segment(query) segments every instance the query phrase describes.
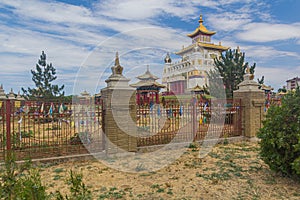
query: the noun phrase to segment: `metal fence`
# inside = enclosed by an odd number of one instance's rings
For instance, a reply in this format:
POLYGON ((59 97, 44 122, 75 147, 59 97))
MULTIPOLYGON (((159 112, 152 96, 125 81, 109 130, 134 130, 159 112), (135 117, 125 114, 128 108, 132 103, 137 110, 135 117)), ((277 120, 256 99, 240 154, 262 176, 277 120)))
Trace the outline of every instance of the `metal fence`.
MULTIPOLYGON (((93 153, 102 152, 105 148, 105 140, 102 128, 103 119, 102 112, 102 103, 101 99, 97 99, 94 103, 82 101, 75 102, 27 101, 23 102, 11 100, 4 100, 0 101, 0 161, 4 159, 5 152, 10 151, 14 152, 17 160, 61 156, 74 154, 93 153)), ((190 142, 207 138, 214 139, 237 136, 241 135, 241 122, 242 118, 241 113, 241 100, 213 100, 205 102, 197 99, 189 100, 179 101, 167 100, 160 104, 146 105, 137 107, 137 126, 138 134, 137 143, 138 147, 165 144, 172 142, 190 142)))
POLYGON ((13 150, 16 156, 16 159, 37 158, 59 156, 74 154, 86 153, 89 151, 101 151, 104 147, 103 142, 103 137, 101 129, 101 102, 97 102, 92 109, 82 103, 74 104, 70 102, 32 101, 25 101, 25 102, 10 100, 3 100, 0 106, 0 161, 4 158, 6 151, 13 150))
POLYGON ((193 99, 189 101, 168 101, 163 104, 157 105, 140 106, 137 110, 138 142, 138 146, 145 146, 162 144, 166 144, 172 142, 188 142, 206 139, 204 138, 214 139, 238 136, 241 135, 242 124, 241 100, 234 99, 220 100, 212 100, 204 102, 204 101, 193 99))

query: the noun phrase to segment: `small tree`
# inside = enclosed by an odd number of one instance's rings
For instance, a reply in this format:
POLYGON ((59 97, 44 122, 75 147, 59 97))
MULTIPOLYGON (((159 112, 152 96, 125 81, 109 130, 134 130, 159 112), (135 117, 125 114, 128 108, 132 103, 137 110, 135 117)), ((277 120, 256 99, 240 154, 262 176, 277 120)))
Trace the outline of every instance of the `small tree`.
POLYGON ((299 87, 295 91, 289 93, 283 97, 281 106, 271 106, 267 113, 266 120, 262 122, 264 126, 260 130, 257 137, 261 138, 261 150, 260 154, 263 160, 269 165, 271 169, 282 173, 286 175, 296 176, 300 179, 300 103, 300 92, 299 87))
POLYGON ((36 88, 30 88, 26 89, 22 88, 23 93, 30 98, 36 98, 40 97, 49 99, 57 97, 61 97, 64 96, 64 91, 63 93, 64 86, 63 84, 60 88, 58 85, 51 85, 52 81, 56 80, 57 76, 56 75, 56 70, 52 65, 52 63, 48 64, 46 62, 46 55, 43 50, 41 54, 37 64, 36 65, 36 70, 31 70, 32 76, 32 80, 35 84, 36 88))
MULTIPOLYGON (((233 96, 233 91, 238 89, 238 84, 242 82, 245 71, 248 66, 248 65, 247 61, 245 64, 245 53, 241 53, 238 49, 234 50, 229 49, 225 53, 220 56, 220 58, 215 58, 214 61, 215 66, 214 70, 210 71, 208 74, 209 80, 209 84, 213 83, 215 80, 220 78, 223 80, 223 84, 225 89, 227 99, 228 98, 232 98, 233 96)), ((256 64, 254 63, 250 68, 250 73, 253 74, 255 69, 256 64)), ((211 85, 207 86, 209 91, 216 89, 213 85, 210 89, 211 85)))

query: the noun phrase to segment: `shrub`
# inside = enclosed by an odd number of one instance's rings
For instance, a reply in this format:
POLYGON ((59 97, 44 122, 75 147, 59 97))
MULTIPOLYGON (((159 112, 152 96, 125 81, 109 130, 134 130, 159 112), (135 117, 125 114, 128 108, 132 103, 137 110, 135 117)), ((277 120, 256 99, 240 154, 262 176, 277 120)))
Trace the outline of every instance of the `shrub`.
POLYGON ((27 162, 22 166, 16 164, 15 159, 15 155, 12 153, 7 153, 7 156, 5 160, 4 167, 0 171, 0 199, 30 199, 34 200, 45 199, 50 199, 46 192, 46 188, 42 185, 40 176, 38 170, 31 167, 31 163, 27 162))
POLYGON ((90 200, 92 199, 92 195, 91 192, 86 186, 83 182, 83 175, 80 173, 74 172, 71 170, 70 169, 69 177, 66 181, 66 182, 69 186, 70 192, 70 196, 66 195, 65 194, 65 199, 64 197, 58 190, 56 193, 56 199, 59 200, 65 200, 63 199, 70 200, 90 200))
POLYGON ((283 173, 285 175, 296 177, 300 180, 300 103, 300 91, 298 87, 296 91, 288 93, 282 100, 282 104, 280 107, 272 106, 268 111, 266 118, 263 122, 263 127, 259 131, 258 136, 261 140, 260 144, 261 148, 260 154, 262 158, 269 166, 272 170, 283 173))

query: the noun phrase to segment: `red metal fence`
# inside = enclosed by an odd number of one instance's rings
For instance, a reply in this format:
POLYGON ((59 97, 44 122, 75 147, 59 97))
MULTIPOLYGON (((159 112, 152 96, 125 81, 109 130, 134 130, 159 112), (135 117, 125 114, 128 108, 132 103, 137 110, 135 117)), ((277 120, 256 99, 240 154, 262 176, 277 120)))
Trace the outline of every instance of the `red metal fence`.
POLYGON ((29 101, 23 102, 10 100, 1 101, 0 110, 0 161, 5 156, 5 152, 11 150, 15 151, 16 159, 35 158, 49 157, 85 153, 92 151, 96 152, 104 149, 103 138, 101 128, 101 104, 97 103, 92 109, 88 109, 86 105, 77 104, 73 104, 69 102, 49 102, 29 101))
MULTIPOLYGON (((0 161, 4 159, 5 153, 10 150, 14 151, 18 160, 29 158, 38 158, 69 155, 71 154, 94 153, 103 151, 105 147, 105 143, 104 134, 102 130, 102 101, 98 100, 94 103, 84 102, 77 102, 72 104, 71 102, 31 101, 27 101, 23 102, 11 100, 0 101, 0 161)), ((138 107, 137 110, 138 147, 153 145, 166 144, 172 142, 189 142, 197 140, 202 140, 206 138, 214 139, 237 136, 241 135, 241 104, 240 100, 212 100, 208 102, 199 101, 194 99, 187 101, 169 100, 165 101, 161 104, 156 104, 138 107)))

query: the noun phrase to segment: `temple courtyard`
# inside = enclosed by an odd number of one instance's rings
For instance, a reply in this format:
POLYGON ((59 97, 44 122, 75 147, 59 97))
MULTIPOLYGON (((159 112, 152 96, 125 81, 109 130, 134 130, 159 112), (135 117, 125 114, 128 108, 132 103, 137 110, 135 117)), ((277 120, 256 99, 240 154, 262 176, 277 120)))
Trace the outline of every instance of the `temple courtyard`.
MULTIPOLYGON (((137 164, 135 168, 136 173, 128 173, 115 170, 96 160, 91 160, 67 162, 60 163, 56 162, 46 163, 39 166, 43 184, 48 188, 48 192, 54 192, 58 190, 68 195, 68 186, 65 182, 70 170, 82 173, 84 182, 93 195, 93 199, 267 199, 300 199, 300 183, 290 178, 282 176, 270 170, 268 166, 259 158, 259 143, 241 142, 231 144, 220 144, 216 146, 203 158, 199 158, 199 148, 198 144, 192 144, 186 147, 186 152, 177 160, 171 164, 157 171, 151 171, 147 170, 147 166, 137 164)), ((111 158, 106 161, 108 162, 122 165, 118 159, 111 158)), ((166 150, 166 155, 172 154, 172 150, 166 150)))

